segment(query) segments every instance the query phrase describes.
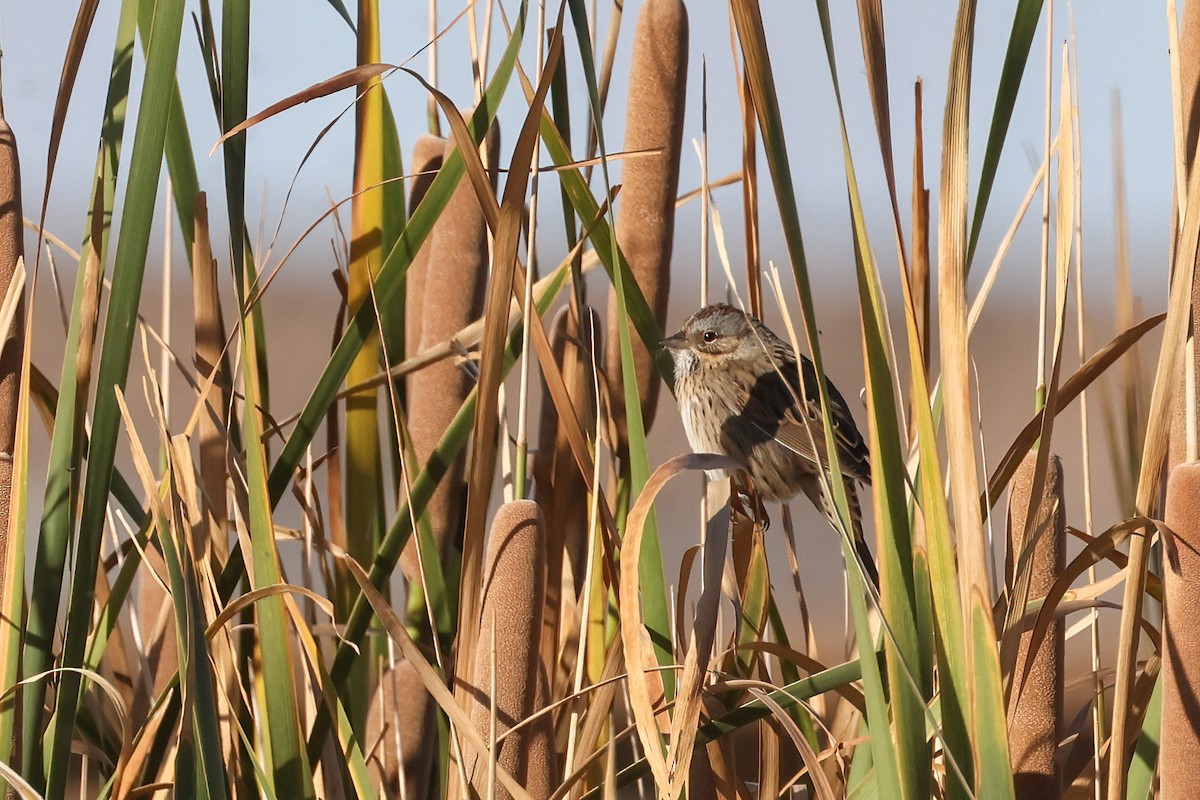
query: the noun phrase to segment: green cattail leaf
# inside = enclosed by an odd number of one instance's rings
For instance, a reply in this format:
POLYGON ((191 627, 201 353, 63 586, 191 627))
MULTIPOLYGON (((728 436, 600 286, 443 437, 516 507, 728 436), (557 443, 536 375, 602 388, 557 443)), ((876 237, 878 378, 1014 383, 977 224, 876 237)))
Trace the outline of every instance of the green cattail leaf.
MULTIPOLYGON (((926 700, 920 688, 930 680, 920 672, 921 648, 916 622, 916 593, 911 565, 914 559, 906 495, 903 441, 892 377, 897 368, 892 360, 880 273, 871 247, 853 161, 841 98, 827 1, 817 0, 825 47, 837 99, 854 240, 867 379, 867 401, 873 496, 881 565, 881 599, 895 754, 902 798, 921 800, 930 794, 932 753, 926 743, 926 700)), ((890 767, 886 744, 873 735, 871 743, 881 792, 887 793, 890 767)))
MULTIPOLYGON (((147 56, 146 80, 143 84, 127 189, 116 250, 104 341, 100 356, 92 434, 77 541, 77 558, 72 581, 62 659, 62 666, 81 666, 90 625, 102 534, 119 430, 119 415, 115 390, 124 386, 128 370, 163 155, 166 128, 181 33, 184 3, 180 0, 160 0, 156 3, 147 56)), ((70 772, 68 764, 82 679, 77 672, 64 672, 58 691, 47 798, 62 799, 70 772)))
MULTIPOLYGON (((608 214, 608 239, 602 248, 596 237, 598 225, 593 229, 592 240, 606 266, 610 265, 617 306, 617 334, 619 338, 629 452, 627 459, 632 498, 638 496, 645 485, 650 473, 634 355, 628 320, 639 326, 643 343, 652 352, 658 352, 661 330, 611 232, 616 227, 611 205, 608 214)), ((659 664, 664 666, 674 662, 670 623, 671 615, 656 516, 652 508, 645 526, 639 573, 644 618, 659 664)), ((602 121, 602 111, 586 14, 582 0, 569 0, 569 6, 581 53, 605 184, 611 192, 602 121)), ((661 674, 665 696, 670 700, 675 695, 675 675, 669 670, 661 674)), ((671 383, 670 370, 659 358, 660 373, 671 383)), ((581 214, 582 218, 591 219, 596 215, 581 214)), ((543 120, 551 120, 547 113, 543 120)))
MULTIPOLYGON (((735 0, 732 10, 771 174, 800 301, 806 339, 817 374, 825 374, 818 337, 814 308, 795 194, 775 87, 760 10, 756 0, 735 0)), ((901 792, 895 749, 888 727, 888 703, 878 662, 871 658, 864 660, 863 677, 872 747, 881 796, 899 797, 901 792)), ((850 581, 849 592, 859 647, 865 649, 873 647, 864 595, 864 581, 851 542, 845 532, 851 530, 849 507, 842 480, 830 480, 830 487, 834 503, 842 522, 842 546, 850 581)), ((840 476, 826 381, 818 381, 827 451, 830 455, 830 475, 840 476)))
MULTIPOLYGON (((54 630, 58 620, 62 582, 69 544, 78 514, 76 500, 85 440, 86 387, 80 394, 75 358, 64 358, 55 408, 55 425, 50 447, 42 514, 34 559, 34 573, 38 575, 40 590, 30 595, 23 658, 23 675, 30 676, 45 672, 53 657, 54 630)), ((107 92, 97 172, 90 196, 100 201, 85 229, 64 353, 79 353, 87 269, 87 253, 94 247, 99 265, 105 263, 116 188, 116 181, 122 146, 137 16, 138 0, 122 0, 107 92), (99 241, 93 239, 92 230, 100 231, 99 241)), ((22 690, 22 729, 20 733, 21 772, 36 785, 42 785, 44 778, 33 773, 41 770, 41 745, 45 719, 42 712, 46 681, 32 681, 22 690)))
POLYGON ((1018 0, 1002 69, 984 156, 971 231, 967 259, 968 270, 975 252, 998 167, 1033 40, 1045 0, 1018 0))

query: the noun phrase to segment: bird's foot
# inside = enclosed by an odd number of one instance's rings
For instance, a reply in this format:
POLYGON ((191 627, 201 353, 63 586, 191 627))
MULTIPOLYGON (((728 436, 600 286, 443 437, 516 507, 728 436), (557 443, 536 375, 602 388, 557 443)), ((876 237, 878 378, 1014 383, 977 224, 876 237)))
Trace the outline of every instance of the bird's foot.
POLYGON ((735 489, 731 494, 730 503, 731 511, 755 522, 762 525, 764 531, 770 528, 770 519, 760 496, 752 490, 746 491, 735 489))

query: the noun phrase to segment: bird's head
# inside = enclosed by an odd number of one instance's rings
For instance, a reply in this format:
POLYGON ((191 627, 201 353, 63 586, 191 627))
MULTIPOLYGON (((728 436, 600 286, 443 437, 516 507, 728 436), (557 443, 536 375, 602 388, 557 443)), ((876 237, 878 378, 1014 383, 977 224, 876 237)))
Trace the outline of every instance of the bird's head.
POLYGON ((699 363, 716 364, 743 359, 751 359, 762 353, 763 345, 760 337, 755 335, 755 321, 741 310, 725 304, 705 306, 689 317, 679 331, 663 340, 662 344, 677 365, 694 360, 699 363))

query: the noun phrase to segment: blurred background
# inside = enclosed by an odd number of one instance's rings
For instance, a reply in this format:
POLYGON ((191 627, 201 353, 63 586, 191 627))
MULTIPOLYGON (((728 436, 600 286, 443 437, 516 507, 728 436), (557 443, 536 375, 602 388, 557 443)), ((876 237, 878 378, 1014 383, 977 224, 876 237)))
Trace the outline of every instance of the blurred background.
MULTIPOLYGON (((1088 353, 1113 337, 1117 265, 1125 257, 1139 318, 1164 308, 1173 166, 1170 63, 1167 16, 1161 5, 1113 1, 1053 5, 1052 82, 1057 93, 1062 43, 1071 37, 1077 47, 1088 353), (1128 235, 1122 243, 1115 214, 1122 203, 1128 235), (1124 157, 1124 189, 1116 186, 1115 160, 1124 157)), ((829 372, 866 426, 858 396, 863 378, 851 232, 837 115, 814 6, 777 0, 762 2, 768 32, 829 372)), ((248 136, 247 202, 258 259, 268 270, 278 265, 319 215, 350 194, 353 144, 353 96, 344 92, 297 107, 254 128, 248 136)), ((1019 231, 973 340, 985 450, 990 468, 1033 413, 1042 201, 1039 191, 1019 231)), ((59 72, 76 11, 73 3, 0 0, 4 111, 21 145, 26 217, 37 218, 44 188, 48 137, 59 72)), ((298 412, 318 376, 334 336, 333 227, 328 219, 300 242, 263 300, 269 331, 272 410, 278 418, 298 412)), ((355 65, 355 38, 347 22, 325 0, 259 0, 252 5, 250 113, 355 65)), ((936 166, 955 7, 953 3, 910 0, 885 4, 896 163, 911 164, 915 122, 913 84, 924 81, 927 163, 936 166)), ((693 0, 681 194, 699 186, 701 172, 692 141, 702 137, 703 74, 707 82, 709 175, 713 181, 741 168, 741 135, 730 25, 723 5, 693 0)), ((46 228, 74 247, 85 214, 116 14, 98 15, 68 117, 46 215, 46 228)), ((859 180, 895 323, 900 321, 898 273, 887 196, 864 77, 854 3, 833 3, 832 26, 859 180)), ((1047 39, 1043 14, 1002 160, 971 278, 977 288, 1044 155, 1047 39)), ((976 101, 971 109, 973 192, 1012 15, 1011 3, 984 3, 979 7, 974 62, 976 101)), ((794 504, 802 541, 800 570, 812 597, 836 597, 838 613, 815 619, 821 637, 837 643, 842 631, 838 542, 818 515, 804 501, 794 504)), ((383 59, 432 77, 426 5, 410 0, 381 3, 383 59)), ((678 215, 668 328, 676 327, 699 304, 700 207, 693 201, 678 215)), ((186 21, 178 75, 197 153, 205 153, 218 138, 194 27, 186 21)), ((450 26, 437 47, 437 85, 464 108, 473 100, 466 17, 444 2, 435 28, 450 26)), ((698 540, 697 478, 681 478, 661 498, 667 576, 677 575, 680 553, 698 540)), ((425 90, 411 77, 398 71, 386 79, 404 154, 428 127, 425 90)), ((62 355, 60 308, 43 258, 35 313, 40 318, 33 362, 55 375, 62 355)), ((735 185, 713 192, 735 278, 745 281, 740 188, 735 185)), ((1105 444, 1113 437, 1097 435, 1093 455, 1096 519, 1120 519, 1120 500, 1105 444)), ((671 396, 666 394, 650 439, 651 468, 687 448, 671 396)), ((612 151, 622 142, 627 65, 632 36, 620 37, 605 135, 612 151)), ((790 291, 790 272, 769 183, 762 180, 762 263, 776 262, 790 291)), ((186 262, 175 241, 172 335, 190 343, 191 301, 186 262)), ((544 204, 538 247, 543 264, 557 263, 566 252, 556 202, 544 204)), ((166 221, 158 220, 142 313, 154 325, 163 319, 157 290, 166 221)), ((1064 457, 1077 461, 1082 440, 1075 410, 1061 417, 1054 441, 1064 457)), ((223 205, 220 153, 197 161, 213 209, 223 205)), ((501 105, 501 163, 506 162, 523 104, 501 105)), ((1068 521, 1083 527, 1081 472, 1068 469, 1068 521)), ((506 35, 501 12, 515 13, 515 2, 499 2, 492 23, 492 61, 506 35)), ((902 217, 909 220, 912 177, 902 165, 898 175, 902 217)), ((44 474, 47 436, 35 427, 34 481, 44 474)), ((774 583, 790 580, 779 539, 772 566, 774 583)), ((71 286, 74 260, 55 253, 62 285, 71 286)), ((719 299, 725 284, 714 248, 712 290, 719 299)), ((224 214, 212 214, 213 241, 226 242, 224 214)), ((580 82, 578 53, 569 41, 570 81, 580 82)), ((626 2, 623 24, 631 28, 640 2, 626 2)), ((297 526, 298 510, 284 506, 279 522, 297 526)), ((607 289, 593 279, 592 303, 602 305, 607 289)), ((1064 375, 1078 364, 1072 332, 1064 375)), ((767 323, 780 320, 775 299, 767 297, 767 323)), ((936 211, 938 175, 925 174, 936 211)), ((1092 430, 1106 424, 1103 399, 1092 430)), ((31 517, 36 518, 41 491, 33 491, 31 517)), ((533 36, 521 58, 532 64, 533 36)), ((1077 640, 1069 650, 1083 655, 1087 643, 1077 640)), ((131 92, 141 85, 139 63, 131 92)), ((1155 335, 1142 348, 1154 353, 1155 335)))

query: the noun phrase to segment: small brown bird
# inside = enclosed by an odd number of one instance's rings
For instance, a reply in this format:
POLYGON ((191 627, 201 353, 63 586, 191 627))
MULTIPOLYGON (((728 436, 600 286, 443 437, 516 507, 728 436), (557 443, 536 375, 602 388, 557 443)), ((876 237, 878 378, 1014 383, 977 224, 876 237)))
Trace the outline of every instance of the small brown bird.
MULTIPOLYGON (((676 398, 689 442, 694 452, 724 454, 743 464, 760 496, 766 500, 787 501, 802 491, 836 528, 836 514, 821 488, 820 473, 830 474, 815 367, 807 357, 797 357, 790 346, 754 317, 725 303, 700 308, 677 332, 661 342, 674 360, 676 398)), ((870 484, 869 451, 840 392, 826 379, 841 470, 853 480, 845 482, 853 523, 852 538, 871 580, 878 583, 874 562, 864 541, 855 481, 870 484)), ((709 477, 725 477, 722 472, 709 477)))

